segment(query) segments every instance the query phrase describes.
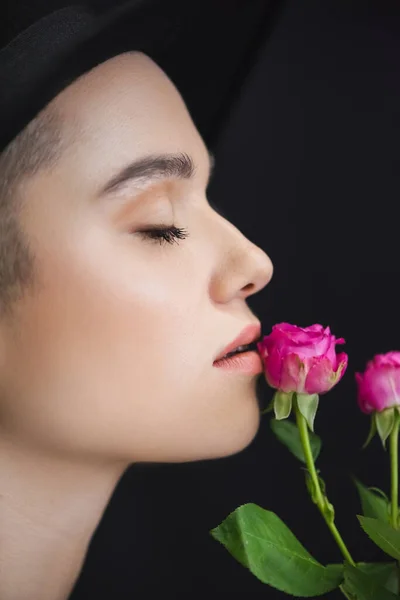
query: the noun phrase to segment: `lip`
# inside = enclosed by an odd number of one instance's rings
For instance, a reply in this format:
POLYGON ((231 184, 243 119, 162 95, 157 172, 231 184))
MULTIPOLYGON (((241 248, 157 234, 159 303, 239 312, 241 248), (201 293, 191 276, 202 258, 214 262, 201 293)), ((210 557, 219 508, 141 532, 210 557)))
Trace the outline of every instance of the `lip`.
POLYGON ((231 342, 222 350, 219 353, 214 359, 214 363, 228 353, 234 350, 241 345, 246 345, 256 341, 261 337, 261 324, 260 322, 247 325, 235 339, 231 342))
POLYGON ((263 372, 263 365, 261 357, 259 353, 255 351, 248 351, 231 357, 232 358, 217 361, 213 364, 214 368, 218 368, 224 371, 239 372, 248 375, 256 375, 263 372))

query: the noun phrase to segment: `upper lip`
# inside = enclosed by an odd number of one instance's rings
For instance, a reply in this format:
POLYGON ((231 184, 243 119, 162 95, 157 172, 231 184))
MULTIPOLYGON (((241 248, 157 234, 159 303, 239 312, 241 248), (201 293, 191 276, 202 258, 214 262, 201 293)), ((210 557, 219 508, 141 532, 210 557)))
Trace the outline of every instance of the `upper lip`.
POLYGON ((256 341, 260 338, 261 334, 261 323, 253 323, 246 326, 237 337, 224 348, 217 356, 214 360, 214 362, 220 359, 231 351, 235 350, 238 346, 250 344, 256 341))

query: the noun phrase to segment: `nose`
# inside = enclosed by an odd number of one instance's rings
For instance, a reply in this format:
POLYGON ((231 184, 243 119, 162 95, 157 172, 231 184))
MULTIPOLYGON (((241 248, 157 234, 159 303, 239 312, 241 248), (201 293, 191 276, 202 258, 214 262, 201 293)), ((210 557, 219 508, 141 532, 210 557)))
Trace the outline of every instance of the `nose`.
POLYGON ((246 298, 262 290, 271 280, 273 273, 273 263, 265 251, 250 240, 234 225, 224 217, 215 212, 215 239, 219 239, 218 246, 219 258, 213 281, 213 290, 214 298, 221 302, 226 302, 229 298, 236 297, 246 298))

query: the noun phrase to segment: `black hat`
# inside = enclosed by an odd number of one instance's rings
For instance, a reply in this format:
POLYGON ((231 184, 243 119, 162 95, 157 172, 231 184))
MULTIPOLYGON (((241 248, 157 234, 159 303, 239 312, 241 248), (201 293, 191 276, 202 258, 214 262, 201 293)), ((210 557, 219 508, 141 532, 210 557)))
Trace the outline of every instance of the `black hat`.
POLYGON ((252 0, 83 0, 80 5, 61 0, 7 0, 0 22, 0 152, 61 91, 80 76, 105 60, 129 50, 142 51, 156 61, 174 82, 182 94, 198 128, 206 141, 212 127, 212 121, 221 105, 221 94, 217 89, 221 81, 234 78, 234 61, 242 50, 240 37, 231 38, 232 47, 229 51, 233 58, 225 73, 217 73, 216 69, 222 70, 217 58, 215 67, 212 53, 224 55, 223 34, 236 21, 235 33, 245 26, 243 19, 241 24, 241 11, 258 3, 252 0), (204 64, 204 52, 208 47, 213 48, 208 54, 208 64, 204 64), (204 87, 210 91, 205 102, 204 87))
POLYGON ((162 0, 133 0, 122 2, 115 0, 90 0, 84 5, 74 5, 58 0, 13 0, 8 6, 6 16, 1 23, 0 70, 0 151, 63 89, 84 73, 108 59, 127 50, 143 51, 160 64, 174 60, 173 56, 179 45, 177 41, 182 27, 190 22, 194 14, 190 15, 186 3, 176 0, 169 2, 162 0))

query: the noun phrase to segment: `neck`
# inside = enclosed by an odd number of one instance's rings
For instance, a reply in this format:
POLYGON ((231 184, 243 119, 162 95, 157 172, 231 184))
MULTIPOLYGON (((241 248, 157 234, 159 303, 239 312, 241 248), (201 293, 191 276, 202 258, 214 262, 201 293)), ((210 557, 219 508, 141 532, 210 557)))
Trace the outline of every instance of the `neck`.
POLYGON ((80 463, 64 458, 48 456, 41 452, 8 443, 0 438, 0 588, 0 599, 5 600, 66 600, 71 592, 82 568, 91 538, 100 521, 113 492, 127 465, 119 463, 113 465, 80 463))

